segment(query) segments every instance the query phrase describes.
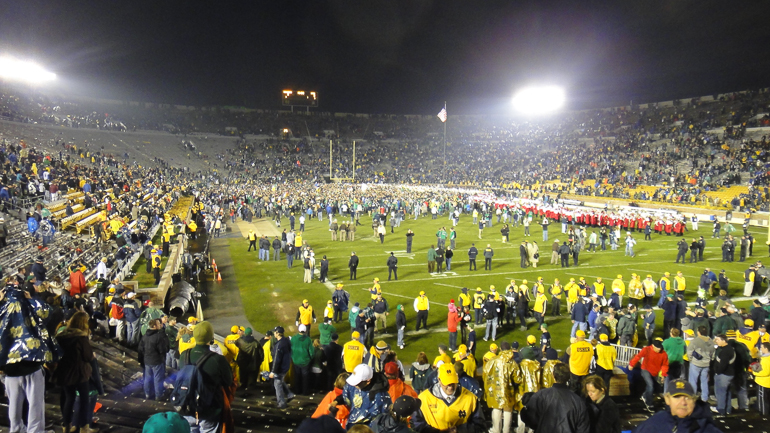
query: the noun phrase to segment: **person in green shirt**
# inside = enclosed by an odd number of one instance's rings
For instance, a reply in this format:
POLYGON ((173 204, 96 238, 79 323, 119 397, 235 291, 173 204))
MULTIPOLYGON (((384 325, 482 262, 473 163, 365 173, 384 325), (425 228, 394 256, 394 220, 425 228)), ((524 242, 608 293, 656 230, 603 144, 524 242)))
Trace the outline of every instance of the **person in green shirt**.
POLYGON ((666 379, 666 386, 668 382, 684 376, 683 371, 684 360, 683 357, 686 350, 686 345, 681 335, 681 331, 674 327, 670 332, 670 337, 663 341, 663 348, 668 356, 668 360, 669 366, 668 375, 666 379))
MULTIPOLYGON (((233 398, 232 392, 235 388, 232 371, 228 362, 224 356, 214 353, 200 367, 207 377, 212 380, 214 385, 224 389, 229 399, 233 398)), ((179 364, 180 369, 189 363, 194 364, 205 354, 211 351, 210 346, 214 340, 214 332, 213 327, 209 322, 203 321, 196 325, 192 335, 197 343, 195 347, 188 350, 180 357, 179 364)), ((222 398, 215 397, 214 402, 211 406, 200 410, 197 415, 197 421, 201 431, 220 431, 223 425, 233 425, 232 415, 229 419, 223 419, 222 412, 225 403, 222 398)), ((184 417, 192 425, 196 422, 196 418, 191 416, 184 417)))
POLYGON ((169 341, 169 351, 166 357, 166 366, 173 369, 178 369, 178 355, 179 357, 177 335, 178 337, 178 329, 176 328, 177 318, 171 315, 165 325, 165 333, 169 341))
POLYGON ((294 387, 298 394, 307 395, 309 394, 312 377, 311 376, 311 368, 310 364, 312 360, 315 351, 311 340, 308 336, 306 326, 301 324, 298 328, 299 333, 291 338, 290 342, 291 348, 291 359, 294 366, 294 387))
POLYGON ((331 318, 325 317, 323 323, 319 325, 320 338, 320 342, 321 346, 325 346, 331 344, 331 335, 336 333, 336 329, 331 323, 331 318))

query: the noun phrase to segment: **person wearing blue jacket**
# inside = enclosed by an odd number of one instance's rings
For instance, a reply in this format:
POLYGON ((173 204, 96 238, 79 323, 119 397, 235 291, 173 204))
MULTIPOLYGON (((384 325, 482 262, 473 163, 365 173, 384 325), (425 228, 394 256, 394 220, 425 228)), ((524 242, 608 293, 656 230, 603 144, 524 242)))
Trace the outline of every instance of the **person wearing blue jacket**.
POLYGON ((578 296, 578 301, 573 306, 571 314, 571 319, 573 324, 571 332, 571 337, 574 338, 578 329, 588 332, 588 324, 587 322, 589 313, 583 298, 578 296))
POLYGON ((350 408, 350 412, 347 425, 348 430, 354 425, 359 424, 368 425, 374 418, 383 413, 387 413, 388 409, 392 403, 389 393, 389 381, 382 373, 375 373, 369 365, 359 364, 347 379, 342 395, 345 405, 350 408))
POLYGON ((670 382, 665 394, 666 409, 655 414, 647 420, 637 426, 636 433, 649 433, 670 432, 674 431, 696 433, 717 433, 722 431, 714 423, 708 403, 701 402, 691 384, 684 379, 678 379, 670 382))
POLYGON ((140 331, 140 321, 141 309, 134 300, 136 295, 136 292, 129 292, 126 296, 126 300, 124 301, 123 310, 124 318, 126 322, 127 332, 127 341, 130 346, 138 346, 141 334, 140 331))
POLYGON ((273 356, 273 366, 268 378, 273 379, 276 392, 278 407, 282 409, 287 407, 287 400, 293 399, 294 395, 289 389, 284 379, 290 368, 291 364, 291 345, 289 339, 284 337, 284 328, 279 326, 274 329, 274 336, 276 340, 273 356))

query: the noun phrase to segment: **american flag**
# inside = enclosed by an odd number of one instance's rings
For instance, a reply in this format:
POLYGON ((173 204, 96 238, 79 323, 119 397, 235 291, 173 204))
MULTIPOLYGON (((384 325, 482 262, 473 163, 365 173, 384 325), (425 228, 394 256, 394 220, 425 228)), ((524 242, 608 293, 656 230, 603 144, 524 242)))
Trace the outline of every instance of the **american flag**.
POLYGON ((437 115, 437 116, 442 122, 446 122, 447 118, 447 112, 445 106, 437 115))

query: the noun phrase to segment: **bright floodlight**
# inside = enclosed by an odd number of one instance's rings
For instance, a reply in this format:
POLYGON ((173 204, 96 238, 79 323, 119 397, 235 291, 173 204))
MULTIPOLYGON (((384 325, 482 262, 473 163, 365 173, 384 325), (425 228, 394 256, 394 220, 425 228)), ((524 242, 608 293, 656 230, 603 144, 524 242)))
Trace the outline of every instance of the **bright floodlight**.
POLYGON ((31 62, 18 60, 10 57, 0 57, 0 78, 4 79, 20 81, 35 84, 51 81, 56 79, 56 74, 45 70, 40 66, 31 62))
POLYGON ((561 108, 565 102, 565 94, 562 88, 555 86, 545 86, 541 87, 527 87, 517 92, 513 99, 514 108, 522 114, 533 115, 539 115, 555 111, 561 108))

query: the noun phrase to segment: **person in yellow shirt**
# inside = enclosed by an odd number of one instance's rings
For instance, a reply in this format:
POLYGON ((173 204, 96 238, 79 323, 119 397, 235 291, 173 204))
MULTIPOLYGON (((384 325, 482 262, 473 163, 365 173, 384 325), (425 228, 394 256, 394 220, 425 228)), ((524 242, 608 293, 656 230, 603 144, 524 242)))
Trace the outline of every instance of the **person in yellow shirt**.
POLYGON ((588 375, 591 362, 594 356, 594 349, 590 342, 585 341, 586 333, 582 330, 577 330, 575 341, 569 347, 569 365, 571 378, 570 383, 571 387, 577 394, 582 386, 582 379, 588 375))
POLYGON ((239 353, 239 349, 236 344, 236 342, 241 336, 245 328, 236 326, 231 326, 231 334, 224 338, 224 344, 227 349, 227 353, 226 358, 230 364, 234 379, 236 383, 240 383, 240 379, 238 365, 236 361, 239 353))
POLYGON ((324 318, 328 318, 333 320, 334 316, 334 309, 332 300, 329 300, 324 310, 323 316, 324 318))
POLYGON ((464 311, 465 307, 471 308, 471 304, 472 300, 470 295, 468 293, 468 289, 467 287, 463 287, 461 293, 462 294, 459 294, 458 298, 460 302, 460 311, 464 311))
POLYGON ((578 293, 579 287, 575 281, 575 278, 570 278, 570 281, 565 285, 564 290, 567 295, 567 303, 568 313, 571 313, 572 311, 573 304, 576 303, 579 295, 578 293))
POLYGON ((560 307, 563 294, 563 290, 561 286, 558 278, 554 280, 554 284, 550 287, 549 292, 551 296, 552 304, 552 317, 560 316, 560 307))
POLYGON ((449 350, 446 345, 440 344, 438 348, 439 355, 435 356, 432 366, 435 368, 440 366, 440 364, 444 364, 453 365, 452 357, 449 354, 449 350))
POLYGON ((458 352, 454 355, 455 360, 461 362, 463 365, 463 369, 468 376, 472 378, 476 376, 476 370, 477 366, 475 358, 469 354, 468 350, 466 345, 462 344, 458 347, 458 352))
POLYGON ((547 299, 545 293, 538 293, 533 310, 534 310, 536 320, 541 325, 544 321, 544 317, 546 312, 547 304, 547 299))
POLYGON ((312 323, 316 323, 317 319, 313 307, 309 305, 309 301, 305 298, 299 308, 295 320, 295 324, 298 328, 300 324, 306 326, 308 335, 310 334, 310 327, 312 323))
POLYGON ((360 341, 360 333, 357 331, 352 331, 351 340, 343 345, 343 350, 342 355, 344 367, 347 372, 352 374, 356 366, 362 363, 364 355, 366 354, 366 348, 360 341))
POLYGON ((250 229, 247 235, 247 238, 249 242, 249 244, 247 252, 251 252, 252 246, 256 251, 258 248, 256 242, 257 240, 257 236, 253 229, 250 229))
POLYGON ((372 301, 373 300, 377 299, 377 296, 382 293, 380 284, 379 283, 379 278, 375 277, 373 280, 373 285, 369 290, 372 301))
POLYGON ((599 344, 595 347, 596 357, 596 375, 600 376, 606 383, 609 391, 610 381, 614 374, 613 373, 615 362, 617 358, 617 351, 610 343, 608 334, 599 334, 599 344))
POLYGON ((686 281, 681 271, 678 271, 676 276, 674 278, 673 285, 673 289, 677 296, 684 296, 686 288, 686 281))
POLYGON ((497 356, 499 352, 499 350, 498 346, 494 343, 492 343, 489 348, 489 350, 482 358, 482 369, 486 363, 491 359, 497 356))
POLYGON ((616 279, 612 283, 612 288, 613 294, 617 294, 618 298, 619 306, 623 306, 623 297, 625 294, 626 288, 622 275, 618 274, 616 279))
POLYGON ((764 342, 760 345, 759 358, 760 367, 759 371, 752 370, 758 390, 757 402, 759 412, 766 417, 770 414, 770 343, 764 342))
POLYGON ((641 301, 644 297, 644 292, 642 283, 638 274, 632 273, 632 278, 629 283, 628 288, 629 298, 631 298, 631 304, 638 308, 641 301))
POLYGON ((419 431, 435 430, 442 431, 481 431, 487 429, 482 412, 481 405, 475 395, 459 385, 459 377, 452 364, 442 365, 438 370, 438 382, 432 387, 423 391, 419 396, 421 406, 412 419, 414 430, 419 431), (465 424, 473 424, 471 428, 464 427, 465 424))
POLYGON ((473 296, 473 306, 475 314, 475 319, 476 325, 480 325, 482 322, 483 316, 482 312, 483 306, 486 300, 486 296, 482 291, 481 287, 477 287, 476 291, 473 296))
POLYGON ((604 298, 605 298, 605 285, 602 281, 601 277, 597 277, 595 282, 593 285, 593 293, 596 293, 599 297, 604 298))

